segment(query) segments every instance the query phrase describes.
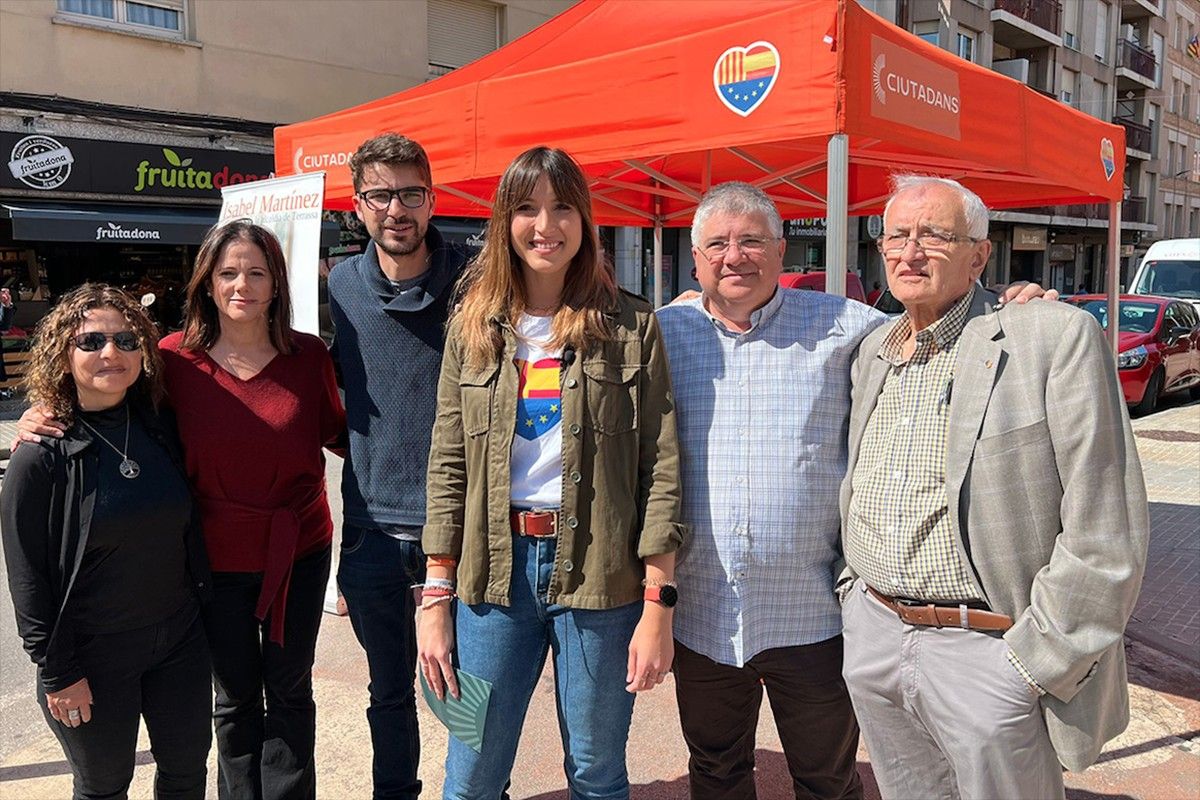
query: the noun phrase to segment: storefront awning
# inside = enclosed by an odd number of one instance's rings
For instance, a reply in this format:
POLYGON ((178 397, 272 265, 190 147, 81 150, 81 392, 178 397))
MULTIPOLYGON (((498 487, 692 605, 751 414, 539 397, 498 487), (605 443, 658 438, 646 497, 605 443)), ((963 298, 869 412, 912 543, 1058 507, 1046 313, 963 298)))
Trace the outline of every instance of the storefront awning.
MULTIPOLYGON (((218 211, 217 207, 189 209, 136 206, 109 206, 87 205, 56 206, 30 203, 0 205, 0 217, 11 218, 14 241, 88 242, 117 244, 198 245, 217 221, 218 211)), ((321 247, 329 247, 338 244, 339 229, 336 223, 322 222, 321 247)))

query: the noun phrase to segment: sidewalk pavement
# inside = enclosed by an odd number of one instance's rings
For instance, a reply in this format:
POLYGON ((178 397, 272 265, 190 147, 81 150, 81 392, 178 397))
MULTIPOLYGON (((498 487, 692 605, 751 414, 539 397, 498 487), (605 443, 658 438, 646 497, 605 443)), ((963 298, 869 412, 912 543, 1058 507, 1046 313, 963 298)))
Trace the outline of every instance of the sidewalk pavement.
POLYGON ((1128 629, 1130 636, 1200 667, 1200 404, 1194 402, 1133 421, 1133 426, 1147 486, 1152 532, 1143 587, 1128 629))
MULTIPOLYGON (((1152 504, 1153 535, 1146 584, 1127 643, 1132 717, 1128 729, 1107 747, 1098 764, 1085 772, 1066 774, 1069 800, 1193 800, 1200 795, 1200 670, 1186 645, 1195 642, 1196 592, 1200 582, 1195 566, 1199 506, 1196 450, 1187 435, 1200 432, 1200 404, 1169 409, 1135 423, 1152 504)), ((357 800, 370 797, 370 745, 364 714, 368 676, 365 661, 346 618, 324 616, 313 679, 318 707, 318 796, 324 800, 357 800)), ((33 700, 33 669, 14 635, 12 606, 6 591, 0 591, 0 800, 69 797, 70 773, 33 700)), ((658 690, 638 696, 628 751, 633 800, 682 800, 687 797, 687 752, 680 735, 671 677, 658 690)), ((519 747, 511 792, 513 800, 566 800, 551 669, 545 671, 536 687, 519 747)), ((765 698, 757 734, 758 796, 761 800, 784 800, 793 796, 780 742, 765 698)), ((447 735, 421 702, 417 701, 423 734, 422 773, 426 798, 439 798, 447 735)), ((131 799, 152 797, 153 763, 143 729, 131 799)), ((878 799, 867 752, 860 747, 858 760, 869 800, 878 799)), ((330 457, 329 486, 339 486, 341 461, 330 457)), ((215 798, 215 752, 209 759, 209 796, 215 798)), ((336 518, 341 518, 337 491, 331 493, 336 518)), ((10 439, 0 422, 0 442, 10 439)))
POLYGON ((16 433, 16 422, 11 420, 0 419, 0 461, 10 458, 9 445, 16 433))

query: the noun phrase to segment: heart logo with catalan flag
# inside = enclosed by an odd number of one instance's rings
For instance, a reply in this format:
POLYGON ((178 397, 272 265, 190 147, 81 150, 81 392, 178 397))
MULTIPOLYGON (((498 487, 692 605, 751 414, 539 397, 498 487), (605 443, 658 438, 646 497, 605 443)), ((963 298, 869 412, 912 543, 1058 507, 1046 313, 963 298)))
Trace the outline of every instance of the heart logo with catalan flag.
POLYGON ((1100 153, 1101 163, 1106 175, 1106 179, 1111 180, 1115 172, 1115 152, 1113 142, 1106 137, 1101 140, 1100 153))
POLYGON ((723 104, 744 118, 754 111, 769 95, 779 75, 780 57, 778 50, 773 44, 765 41, 758 41, 744 47, 738 46, 731 47, 719 56, 714 66, 713 81, 716 92, 723 104))

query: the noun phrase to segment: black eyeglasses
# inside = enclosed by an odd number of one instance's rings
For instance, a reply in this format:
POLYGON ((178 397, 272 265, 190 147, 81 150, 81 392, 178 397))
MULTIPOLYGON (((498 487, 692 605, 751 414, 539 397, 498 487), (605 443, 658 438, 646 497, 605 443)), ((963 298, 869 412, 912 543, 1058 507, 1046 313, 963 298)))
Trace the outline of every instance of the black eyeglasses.
POLYGON ((90 332, 77 335, 73 340, 76 347, 85 352, 96 352, 102 350, 110 338, 119 350, 126 352, 134 352, 140 350, 140 343, 136 334, 131 331, 122 331, 112 334, 107 334, 100 332, 90 332))
POLYGON ((430 190, 421 186, 412 186, 396 189, 371 189, 357 194, 371 210, 383 211, 389 208, 393 198, 398 198, 403 208, 416 209, 422 207, 425 203, 430 190))

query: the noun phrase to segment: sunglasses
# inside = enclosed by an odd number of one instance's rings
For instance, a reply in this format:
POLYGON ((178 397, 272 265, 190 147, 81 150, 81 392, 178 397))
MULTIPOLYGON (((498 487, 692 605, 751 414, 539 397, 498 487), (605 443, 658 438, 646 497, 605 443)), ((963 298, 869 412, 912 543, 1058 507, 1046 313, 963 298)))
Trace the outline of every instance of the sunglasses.
POLYGON ((123 331, 112 334, 107 334, 100 332, 90 332, 77 335, 73 340, 76 347, 85 352, 96 352, 102 350, 110 339, 119 350, 126 352, 134 352, 140 350, 140 343, 136 334, 131 331, 123 331))

